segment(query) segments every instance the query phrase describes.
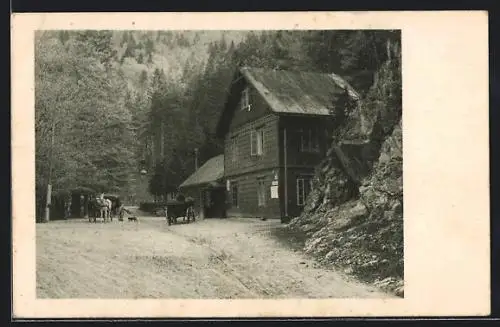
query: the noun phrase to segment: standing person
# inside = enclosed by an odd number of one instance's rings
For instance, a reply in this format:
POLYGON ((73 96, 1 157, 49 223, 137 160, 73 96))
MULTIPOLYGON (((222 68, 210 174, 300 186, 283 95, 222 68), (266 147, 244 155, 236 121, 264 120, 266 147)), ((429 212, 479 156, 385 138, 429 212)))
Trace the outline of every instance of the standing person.
POLYGON ((90 203, 89 195, 86 195, 84 201, 84 218, 88 218, 89 216, 89 201, 90 203))
POLYGON ((119 215, 122 209, 122 203, 120 199, 120 197, 117 197, 114 204, 114 211, 115 215, 119 215))
POLYGON ((125 208, 123 204, 120 204, 120 206, 118 210, 119 214, 119 220, 122 221, 123 221, 124 215, 126 213, 130 215, 131 213, 130 211, 125 208))
POLYGON ((83 218, 84 218, 85 214, 85 209, 84 205, 86 204, 84 204, 85 198, 83 194, 81 196, 80 194, 80 199, 79 203, 80 207, 80 217, 83 218))
POLYGON ((71 218, 70 217, 71 215, 72 199, 70 194, 66 200, 65 213, 65 219, 71 218))

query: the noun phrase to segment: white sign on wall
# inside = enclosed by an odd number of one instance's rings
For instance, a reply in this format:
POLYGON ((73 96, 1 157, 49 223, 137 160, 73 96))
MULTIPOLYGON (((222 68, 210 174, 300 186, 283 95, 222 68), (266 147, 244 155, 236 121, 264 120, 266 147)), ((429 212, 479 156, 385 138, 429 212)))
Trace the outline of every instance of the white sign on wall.
POLYGON ((276 185, 272 185, 270 188, 271 198, 276 198, 280 197, 278 195, 278 186, 276 185))
POLYGON ((227 180, 226 183, 226 188, 229 193, 230 190, 230 180, 227 180))

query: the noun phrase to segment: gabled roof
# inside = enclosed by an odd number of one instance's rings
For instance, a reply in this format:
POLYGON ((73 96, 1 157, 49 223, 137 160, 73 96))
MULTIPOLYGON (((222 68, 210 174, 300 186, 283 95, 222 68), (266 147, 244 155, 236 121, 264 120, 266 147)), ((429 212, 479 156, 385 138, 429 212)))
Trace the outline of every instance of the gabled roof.
POLYGON ((324 115, 329 115, 333 97, 342 93, 346 87, 351 97, 358 99, 359 95, 350 85, 339 76, 335 74, 318 73, 282 70, 268 70, 260 68, 254 68, 244 67, 239 70, 252 85, 256 88, 266 101, 274 112, 305 114, 324 115))
POLYGON ((254 87, 268 104, 271 110, 279 114, 324 115, 330 115, 331 106, 335 97, 343 93, 347 89, 348 94, 354 99, 357 100, 361 97, 344 79, 337 75, 332 73, 322 73, 282 70, 277 70, 248 67, 241 67, 236 73, 230 88, 230 94, 217 128, 217 134, 221 136, 226 132, 228 122, 232 117, 233 111, 239 99, 239 94, 244 87, 240 81, 244 79, 254 87))
POLYGON ((195 186, 205 184, 210 184, 215 183, 222 179, 224 175, 224 155, 219 155, 210 159, 206 162, 180 185, 180 188, 191 186, 195 186))

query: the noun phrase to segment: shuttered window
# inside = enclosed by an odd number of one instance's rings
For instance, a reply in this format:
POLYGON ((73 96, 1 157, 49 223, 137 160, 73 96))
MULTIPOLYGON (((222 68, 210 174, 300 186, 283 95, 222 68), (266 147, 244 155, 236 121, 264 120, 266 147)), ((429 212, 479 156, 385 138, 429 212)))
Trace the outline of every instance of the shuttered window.
POLYGON ((256 131, 252 130, 250 133, 251 151, 251 156, 256 155, 257 149, 257 142, 256 131))
POLYGON ((231 160, 234 164, 235 161, 236 163, 238 159, 238 152, 237 139, 238 138, 234 137, 231 139, 230 150, 231 156, 231 160))
POLYGON ((254 156, 258 156, 263 155, 264 151, 264 132, 263 128, 258 128, 260 129, 252 130, 250 134, 251 141, 250 139, 251 145, 251 155, 254 156))
POLYGON ((299 130, 300 138, 300 148, 302 152, 319 152, 320 149, 319 144, 319 134, 317 129, 301 129, 299 130))

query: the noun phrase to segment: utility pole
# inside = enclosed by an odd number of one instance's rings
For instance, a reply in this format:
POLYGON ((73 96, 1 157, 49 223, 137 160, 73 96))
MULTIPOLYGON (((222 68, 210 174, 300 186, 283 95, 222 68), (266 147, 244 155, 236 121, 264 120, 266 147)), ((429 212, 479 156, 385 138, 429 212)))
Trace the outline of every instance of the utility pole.
POLYGON ((164 158, 164 125, 162 120, 160 123, 160 155, 162 161, 164 158))
POLYGON ((47 188, 46 202, 46 206, 44 222, 49 222, 50 220, 50 208, 51 204, 52 184, 52 180, 53 158, 54 143, 55 125, 55 120, 52 121, 51 140, 50 152, 49 161, 49 172, 47 188))
POLYGON ((196 148, 194 149, 195 159, 195 172, 198 168, 198 148, 196 148))

